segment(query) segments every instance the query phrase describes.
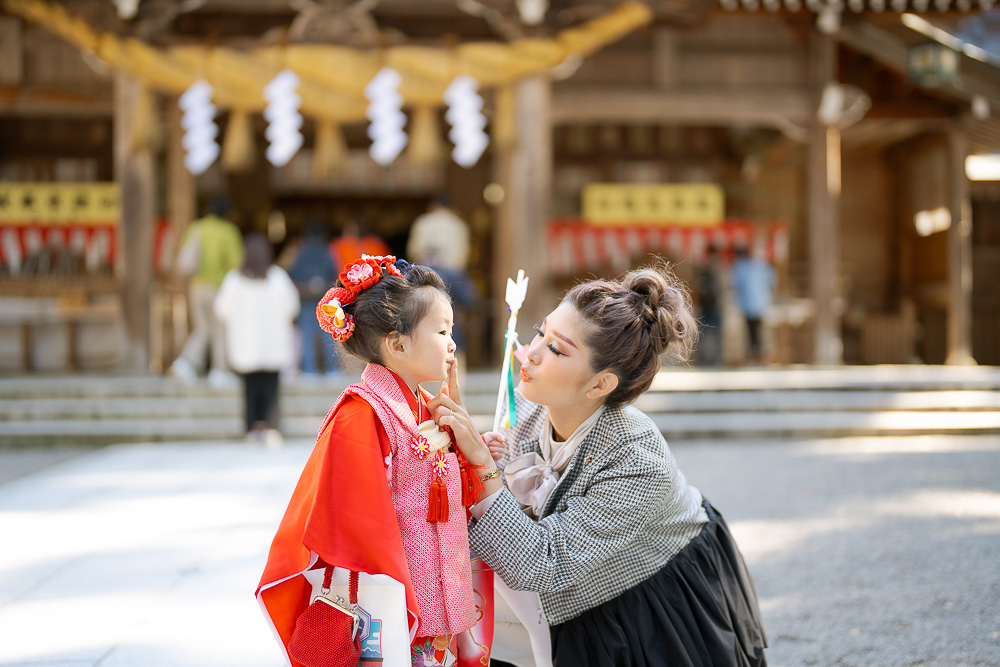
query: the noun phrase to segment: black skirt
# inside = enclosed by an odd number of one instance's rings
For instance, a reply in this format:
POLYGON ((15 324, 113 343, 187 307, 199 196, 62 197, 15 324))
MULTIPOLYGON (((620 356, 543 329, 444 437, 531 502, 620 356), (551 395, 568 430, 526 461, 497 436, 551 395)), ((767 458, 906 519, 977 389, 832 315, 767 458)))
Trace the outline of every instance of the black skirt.
POLYGON ((766 642, 754 588, 743 559, 722 516, 706 500, 704 504, 709 520, 699 534, 659 571, 646 580, 611 600, 576 617, 551 628, 553 655, 556 667, 619 666, 764 667, 766 642))

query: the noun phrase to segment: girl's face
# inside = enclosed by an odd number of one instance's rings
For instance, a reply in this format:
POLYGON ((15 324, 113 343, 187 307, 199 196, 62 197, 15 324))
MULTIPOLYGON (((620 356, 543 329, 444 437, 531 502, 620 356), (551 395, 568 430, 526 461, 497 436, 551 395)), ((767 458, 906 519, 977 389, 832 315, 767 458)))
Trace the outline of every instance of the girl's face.
POLYGON ((536 329, 536 334, 526 350, 525 361, 521 366, 519 390, 523 397, 531 402, 549 407, 558 407, 576 405, 588 399, 587 392, 592 388, 596 374, 590 366, 590 350, 584 341, 587 325, 573 305, 563 303, 550 313, 536 329))
POLYGON ((435 295, 427 313, 419 322, 413 332, 407 336, 402 337, 403 348, 401 352, 392 356, 390 367, 401 376, 408 386, 415 388, 416 384, 429 381, 443 381, 447 379, 450 366, 454 362, 456 346, 452 338, 453 320, 453 309, 447 298, 435 289, 435 295))

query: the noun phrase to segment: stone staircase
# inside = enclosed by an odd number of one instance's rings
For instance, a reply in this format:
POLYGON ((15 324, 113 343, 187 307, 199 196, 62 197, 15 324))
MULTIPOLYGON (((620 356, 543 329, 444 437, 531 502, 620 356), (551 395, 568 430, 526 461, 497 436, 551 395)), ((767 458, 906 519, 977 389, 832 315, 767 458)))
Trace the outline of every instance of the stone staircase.
MULTIPOLYGON (((673 370, 661 372, 650 391, 637 401, 637 407, 649 413, 669 440, 786 437, 825 437, 898 434, 1000 434, 1000 367, 859 366, 831 368, 783 368, 724 370, 673 370)), ((189 386, 170 378, 126 376, 0 377, 0 446, 99 444, 125 442, 229 439, 242 437, 240 388, 211 388, 205 381, 189 386)), ((282 428, 287 438, 313 438, 327 410, 352 377, 293 381, 282 386, 282 428)), ((471 372, 463 383, 464 400, 482 430, 491 426, 498 376, 487 372, 471 372)))

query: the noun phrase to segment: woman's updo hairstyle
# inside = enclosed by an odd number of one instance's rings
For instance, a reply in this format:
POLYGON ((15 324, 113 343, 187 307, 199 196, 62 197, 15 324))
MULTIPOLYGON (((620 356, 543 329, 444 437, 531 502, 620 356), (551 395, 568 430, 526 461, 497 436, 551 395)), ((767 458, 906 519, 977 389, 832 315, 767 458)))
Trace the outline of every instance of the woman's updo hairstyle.
POLYGON ((619 378, 618 386, 605 399, 606 405, 615 406, 630 403, 648 389, 661 366, 661 357, 665 355, 673 362, 686 362, 697 338, 697 325, 691 311, 689 289, 664 265, 656 268, 646 268, 628 272, 616 280, 596 280, 580 284, 571 289, 562 301, 574 306, 589 326, 585 340, 591 351, 590 364, 595 371, 610 370, 619 378))
MULTIPOLYGON (((367 363, 383 364, 382 345, 386 337, 394 332, 404 335, 410 335, 429 310, 435 298, 442 296, 451 303, 446 285, 435 271, 426 266, 410 264, 400 259, 395 265, 402 275, 395 276, 385 272, 377 283, 359 293, 356 301, 342 307, 345 312, 353 316, 355 328, 352 335, 342 343, 345 351, 367 363)), ((338 278, 337 286, 344 286, 338 278)))

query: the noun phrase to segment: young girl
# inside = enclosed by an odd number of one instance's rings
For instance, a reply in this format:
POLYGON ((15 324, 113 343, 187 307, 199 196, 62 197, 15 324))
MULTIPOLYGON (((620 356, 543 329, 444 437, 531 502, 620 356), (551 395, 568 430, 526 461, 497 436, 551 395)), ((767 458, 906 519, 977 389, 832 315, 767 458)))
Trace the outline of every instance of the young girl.
POLYGON ((285 652, 299 615, 308 607, 326 566, 333 566, 339 579, 346 582, 346 572, 360 572, 361 587, 387 584, 406 591, 399 598, 398 614, 364 621, 361 629, 363 656, 385 666, 447 664, 454 659, 452 638, 469 630, 483 610, 475 605, 464 507, 474 503, 479 473, 448 447, 450 439, 433 424, 425 404, 430 397, 419 389, 419 383, 445 380, 454 362, 453 313, 444 283, 432 270, 387 257, 363 257, 341 272, 337 286, 326 293, 316 309, 321 326, 343 345, 346 352, 367 362, 360 383, 348 386, 327 416, 272 545, 257 597, 285 652), (387 637, 407 627, 402 649, 387 637))

